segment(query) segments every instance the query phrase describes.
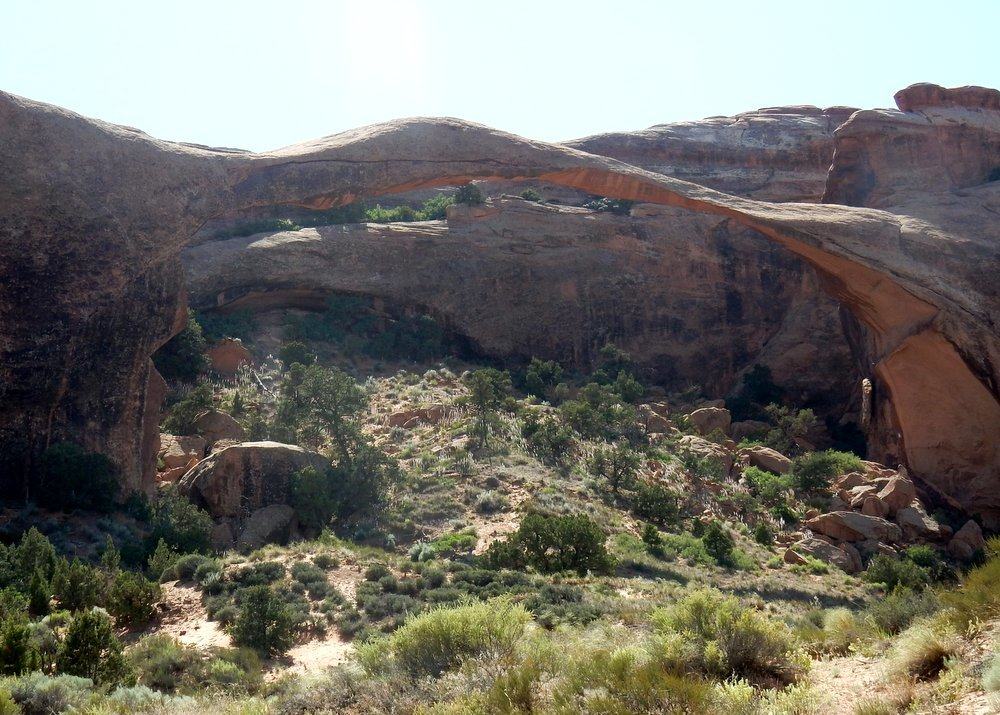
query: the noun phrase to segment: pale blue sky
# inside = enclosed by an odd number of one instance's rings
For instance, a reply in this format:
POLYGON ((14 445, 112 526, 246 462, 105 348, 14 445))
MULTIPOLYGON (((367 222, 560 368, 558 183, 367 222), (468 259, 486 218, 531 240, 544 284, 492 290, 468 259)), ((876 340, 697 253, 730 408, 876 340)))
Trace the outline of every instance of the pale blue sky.
POLYGON ((86 115, 135 126, 161 138, 260 150, 278 147, 357 126, 403 116, 459 116, 537 139, 556 140, 781 104, 892 106, 892 92, 916 81, 1000 87, 1000 0, 779 2, 641 1, 397 0, 234 2, 143 1, 112 2, 1 0, 0 19, 0 89, 65 106, 86 115))

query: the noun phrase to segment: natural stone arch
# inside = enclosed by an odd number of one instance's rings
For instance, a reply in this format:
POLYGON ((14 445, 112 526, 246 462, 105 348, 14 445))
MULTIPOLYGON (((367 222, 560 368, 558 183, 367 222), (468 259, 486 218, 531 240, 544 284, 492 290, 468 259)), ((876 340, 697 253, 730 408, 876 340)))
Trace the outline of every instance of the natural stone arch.
POLYGON ((898 428, 903 458, 917 474, 968 507, 1000 514, 997 490, 1000 411, 996 390, 998 348, 990 295, 935 274, 939 267, 909 252, 900 237, 929 244, 943 236, 959 243, 967 216, 954 224, 920 222, 882 211, 810 204, 770 204, 736 197, 560 146, 530 141, 467 122, 441 119, 406 120, 360 129, 266 154, 215 150, 157 141, 135 131, 86 119, 53 107, 0 93, 0 260, 1 376, 8 380, 39 371, 0 408, 0 430, 27 429, 29 457, 54 438, 76 438, 90 448, 108 452, 126 471, 126 483, 135 489, 145 483, 135 471, 149 472, 151 445, 139 439, 156 427, 146 394, 154 388, 147 357, 175 331, 184 301, 176 256, 202 222, 228 211, 279 203, 324 209, 365 197, 486 178, 537 179, 615 198, 663 204, 726 217, 768 236, 815 266, 828 289, 872 331, 872 370, 888 388, 888 410, 876 411, 877 430, 887 434, 898 428), (98 351, 103 319, 113 321, 128 337, 98 351), (156 306, 147 330, 137 326, 129 311, 140 305, 156 306), (102 381, 101 356, 116 366, 114 385, 102 381), (980 347, 981 362, 970 367, 971 350, 958 351, 956 345, 980 347), (37 266, 49 263, 58 269, 40 273, 37 266), (51 309, 51 315, 38 314, 37 304, 51 309))

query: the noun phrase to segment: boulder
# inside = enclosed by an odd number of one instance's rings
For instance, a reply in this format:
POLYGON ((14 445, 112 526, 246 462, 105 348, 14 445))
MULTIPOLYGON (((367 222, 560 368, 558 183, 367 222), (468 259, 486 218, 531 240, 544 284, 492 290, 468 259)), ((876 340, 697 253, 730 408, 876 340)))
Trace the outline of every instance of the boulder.
POLYGON ((938 522, 928 515, 920 502, 914 499, 911 505, 898 510, 895 515, 896 522, 901 527, 904 539, 908 541, 913 541, 919 538, 934 540, 944 539, 947 527, 943 527, 938 522))
POLYGON ((193 460, 190 464, 182 466, 167 469, 156 474, 157 483, 170 484, 177 482, 183 475, 197 464, 197 460, 193 460))
POLYGON ((949 542, 947 548, 948 552, 956 558, 965 561, 971 560, 977 552, 985 548, 985 540, 980 526, 973 520, 969 520, 958 530, 949 542))
POLYGON ((834 479, 834 489, 837 491, 848 490, 868 484, 869 480, 867 476, 859 472, 851 472, 834 479))
POLYGON ((867 497, 877 495, 877 489, 873 486, 868 484, 841 491, 837 495, 853 509, 860 509, 864 501, 867 497))
POLYGON ((296 522, 296 515, 293 508, 285 504, 273 504, 254 511, 246 522, 237 540, 237 548, 242 551, 252 551, 270 543, 286 544, 294 531, 296 522))
POLYGON ((160 438, 160 448, 158 456, 162 461, 165 467, 170 469, 182 467, 190 468, 192 460, 196 462, 204 457, 207 444, 206 440, 200 436, 178 436, 161 433, 160 438))
POLYGON ((213 371, 225 377, 235 377, 240 365, 252 362, 252 357, 248 349, 243 345, 241 340, 234 338, 225 338, 215 344, 206 351, 206 356, 213 371))
POLYGON ((717 460, 722 466, 724 475, 728 475, 732 469, 733 461, 732 455, 720 445, 694 435, 685 435, 677 441, 677 451, 687 453, 700 458, 707 458, 717 460))
POLYGON ((892 543, 898 543, 903 536, 899 526, 882 518, 866 515, 850 511, 838 511, 820 515, 805 522, 804 526, 838 541, 859 542, 871 539, 892 543))
POLYGON ((231 522, 231 520, 222 520, 215 523, 212 528, 210 535, 210 542, 213 550, 222 552, 231 548, 235 545, 235 536, 231 522))
POLYGON ((242 443, 227 447, 205 458, 181 479, 179 490, 208 512, 215 519, 234 519, 241 523, 257 510, 270 505, 287 503, 289 480, 292 474, 306 467, 313 467, 320 470, 326 469, 329 463, 325 457, 297 446, 265 441, 242 443))
POLYGON ((838 567, 847 573, 853 574, 861 570, 862 565, 860 556, 856 549, 848 544, 838 546, 821 539, 813 537, 805 537, 795 543, 786 550, 783 558, 786 563, 806 563, 801 555, 807 555, 838 567))
POLYGON ((196 418, 194 424, 196 430, 210 445, 223 440, 231 440, 240 441, 245 438, 245 430, 233 417, 226 413, 215 409, 210 409, 199 414, 196 418))
POLYGON ((881 554, 894 557, 899 554, 897 549, 890 545, 875 539, 871 539, 859 542, 855 542, 854 546, 865 560, 872 558, 873 556, 881 554))
POLYGON ((890 513, 894 515, 898 510, 908 506, 913 502, 916 497, 916 490, 912 481, 904 476, 891 476, 878 494, 879 498, 888 506, 890 513))
POLYGON ((416 426, 421 423, 436 424, 442 419, 445 413, 445 409, 443 405, 431 405, 431 406, 399 411, 389 415, 387 422, 390 427, 398 427, 411 428, 416 426))
POLYGON ((674 427, 670 420, 663 414, 657 411, 653 405, 649 404, 644 404, 639 406, 639 415, 647 434, 664 434, 670 432, 674 427))
POLYGON ((687 415, 694 429, 702 435, 707 435, 719 430, 725 434, 728 434, 731 424, 731 416, 729 410, 722 407, 705 407, 695 410, 687 415))
POLYGON ((791 468, 791 460, 775 450, 761 445, 755 445, 742 450, 741 454, 745 455, 750 465, 778 474, 787 474, 791 468))
POLYGON ((740 421, 732 422, 729 433, 734 440, 738 442, 746 438, 758 437, 764 435, 771 429, 771 425, 766 422, 755 420, 746 420, 740 421))
POLYGON ((862 502, 860 511, 864 515, 878 517, 883 519, 889 516, 890 511, 888 506, 881 498, 876 495, 870 495, 865 497, 862 502))

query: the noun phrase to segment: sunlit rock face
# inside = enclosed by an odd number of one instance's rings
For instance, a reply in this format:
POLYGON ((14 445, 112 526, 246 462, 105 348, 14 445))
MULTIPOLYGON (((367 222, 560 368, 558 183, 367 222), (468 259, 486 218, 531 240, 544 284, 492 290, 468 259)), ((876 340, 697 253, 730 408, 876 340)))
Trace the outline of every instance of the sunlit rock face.
MULTIPOLYGON (((136 131, 88 120, 60 109, 4 94, 0 98, 0 372, 3 386, 0 426, 6 444, 5 485, 12 488, 50 442, 65 438, 109 454, 122 469, 124 482, 134 489, 152 483, 148 421, 152 418, 149 356, 180 324, 184 302, 179 254, 193 233, 209 218, 255 206, 290 203, 321 210, 365 197, 484 179, 530 179, 599 195, 657 204, 723 219, 755 231, 814 267, 823 289, 850 311, 859 327, 855 350, 863 375, 874 378, 872 443, 878 456, 899 457, 917 478, 991 521, 1000 513, 997 466, 1000 407, 997 398, 1000 358, 995 317, 999 313, 996 279, 1000 182, 956 183, 927 190, 925 195, 892 191, 891 171, 876 171, 872 186, 854 195, 900 195, 879 200, 879 209, 823 204, 766 202, 729 194, 565 147, 529 141, 477 125, 450 119, 403 120, 360 129, 266 154, 220 151, 156 141, 136 131)), ((972 126, 994 126, 996 111, 979 105, 955 121, 972 126)), ((993 162, 995 144, 978 144, 993 162)), ((868 167, 882 166, 869 150, 868 167)), ((886 165, 899 161, 887 152, 886 165)))

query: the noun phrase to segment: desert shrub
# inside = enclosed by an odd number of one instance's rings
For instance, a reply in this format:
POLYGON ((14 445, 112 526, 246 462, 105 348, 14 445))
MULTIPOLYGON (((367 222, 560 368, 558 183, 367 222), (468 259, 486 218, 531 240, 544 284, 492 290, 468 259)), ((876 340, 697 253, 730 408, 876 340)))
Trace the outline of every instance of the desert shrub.
POLYGON ((789 453, 797 448, 797 439, 806 438, 819 427, 820 423, 812 409, 797 410, 789 407, 776 404, 770 404, 764 409, 774 427, 767 432, 763 439, 764 444, 783 453, 789 453))
POLYGON ((1000 691, 1000 652, 994 654, 986 664, 981 678, 981 682, 984 690, 988 692, 995 692, 1000 691))
POLYGON ((492 514, 509 508, 509 500, 500 492, 493 490, 485 490, 477 495, 474 504, 474 508, 478 513, 485 514, 492 514))
POLYGON ((472 412, 475 420, 475 435, 479 444, 484 447, 488 442, 490 433, 496 424, 498 413, 511 389, 510 373, 492 368, 485 368, 469 372, 464 381, 469 393, 465 400, 472 412))
POLYGON ((922 568, 926 569, 931 580, 936 582, 953 579, 955 575, 954 571, 945 561, 938 550, 927 544, 910 546, 904 552, 904 558, 922 568))
POLYGON ((634 377, 631 373, 624 370, 619 371, 615 380, 609 385, 611 390, 625 403, 636 403, 645 393, 645 389, 639 380, 634 377))
POLYGON ((152 358, 157 371, 167 380, 177 380, 192 382, 206 369, 207 361, 204 354, 207 346, 202 329, 193 314, 189 312, 188 319, 183 329, 154 353, 152 358))
POLYGON ((413 617, 388 638, 367 644, 359 649, 359 660, 370 673, 384 669, 387 660, 413 675, 437 676, 460 665, 466 660, 474 658, 497 662, 511 658, 527 624, 532 620, 525 608, 504 599, 449 608, 439 608, 413 617))
POLYGON ((241 592, 240 612, 231 630, 234 643, 240 646, 245 646, 263 654, 274 655, 282 654, 290 648, 295 639, 295 617, 291 610, 277 595, 271 588, 265 585, 250 586, 241 592))
POLYGON ((320 568, 326 570, 337 568, 340 566, 340 560, 335 556, 328 553, 321 553, 314 556, 313 563, 320 568))
POLYGON ((799 668, 799 659, 793 635, 783 623, 769 619, 765 615, 740 605, 737 599, 712 589, 705 589, 692 593, 672 606, 655 611, 651 620, 662 639, 663 657, 681 670, 687 670, 722 678, 768 675, 784 678, 792 676, 799 668))
POLYGON ((21 540, 11 556, 16 565, 16 574, 23 581, 30 575, 40 572, 43 578, 51 579, 57 563, 57 558, 55 549, 47 537, 42 534, 38 529, 33 526, 22 535, 21 540))
POLYGON ((526 392, 542 399, 548 399, 552 389, 562 381, 564 373, 562 366, 554 361, 546 361, 533 357, 526 369, 523 381, 526 392))
POLYGON ((64 510, 78 508, 107 512, 113 510, 119 489, 118 475, 113 463, 103 454, 87 452, 77 445, 69 443, 58 443, 45 450, 40 461, 39 475, 31 496, 41 505, 51 509, 64 510))
POLYGON ((209 342, 215 342, 227 338, 238 338, 244 341, 250 340, 257 329, 256 319, 250 310, 242 310, 224 314, 215 312, 196 312, 195 319, 201 327, 205 339, 209 342))
POLYGON ((667 488, 657 484, 651 484, 640 482, 632 494, 632 512, 637 516, 665 528, 673 527, 677 525, 680 515, 680 510, 677 495, 667 488))
POLYGON ((899 633, 916 620, 932 615, 940 608, 940 601, 932 589, 914 590, 905 586, 897 586, 886 595, 871 602, 864 611, 865 617, 881 631, 890 634, 899 633))
POLYGON ((134 682, 134 676, 124 656, 122 646, 115 633, 110 617, 99 608, 77 614, 70 623, 56 660, 57 670, 62 673, 88 678, 98 685, 108 685, 129 684, 134 682))
POLYGON ((163 582, 163 576, 168 570, 172 576, 172 570, 180 556, 177 551, 171 548, 162 537, 157 542, 156 547, 150 555, 147 562, 147 573, 155 580, 163 582))
POLYGON ((198 415, 213 406, 213 395, 211 383, 206 382, 199 382, 196 386, 187 391, 180 399, 171 406, 163 423, 163 430, 171 433, 180 435, 191 434, 195 432, 194 424, 198 415))
POLYGON ((957 589, 944 592, 941 596, 942 604, 948 607, 951 620, 960 630, 964 630, 971 624, 988 621, 1000 615, 1000 557, 992 556, 983 564, 968 571, 957 589))
POLYGON ((781 503, 785 503, 787 494, 793 487, 793 479, 788 475, 778 475, 749 465, 743 471, 743 476, 752 494, 765 504, 771 506, 781 503))
POLYGON ((867 582, 884 584, 888 591, 900 586, 912 589, 922 589, 930 583, 930 570, 906 558, 895 558, 885 554, 878 554, 871 561, 867 569, 862 576, 867 582))
POLYGON ((531 187, 529 187, 520 192, 520 197, 528 201, 536 202, 540 202, 542 199, 541 195, 538 191, 531 187))
POLYGON ((584 625, 597 619, 601 614, 601 609, 585 600, 583 590, 577 586, 565 584, 545 584, 523 602, 526 608, 532 613, 539 624, 550 629, 565 623, 584 625))
POLYGON ((129 663, 136 674, 138 683, 168 693, 173 693, 179 690, 188 674, 198 672, 202 661, 202 656, 196 649, 183 645, 170 635, 164 633, 146 636, 141 639, 129 650, 127 655, 129 663))
POLYGON ((851 646, 868 636, 869 632, 863 620, 858 617, 854 612, 846 608, 834 608, 822 612, 821 630, 818 647, 822 652, 843 655, 849 651, 851 646))
POLYGON ((31 642, 32 629, 23 615, 21 617, 7 618, 0 626, 0 672, 4 675, 18 675, 35 667, 36 655, 31 642))
POLYGON ((794 459, 790 473, 797 487, 805 492, 815 492, 828 487, 831 479, 841 474, 857 471, 863 471, 863 465, 859 457, 850 453, 827 450, 820 452, 812 452, 794 459))
POLYGON ((40 672, 34 672, 13 681, 11 685, 11 695, 14 701, 20 708, 23 715, 56 715, 82 706, 88 701, 93 690, 94 683, 90 679, 64 674, 48 676, 40 672))
POLYGON ((52 579, 52 590, 62 609, 70 611, 76 611, 88 609, 101 603, 107 586, 107 581, 104 574, 75 557, 72 563, 67 563, 63 558, 58 564, 52 579))
POLYGON ((707 526, 704 534, 701 538, 706 550, 719 564, 730 565, 734 564, 734 554, 735 542, 732 536, 722 524, 717 521, 712 521, 707 526))
POLYGON ((195 505, 171 487, 162 489, 152 505, 152 513, 150 523, 150 533, 147 539, 149 545, 158 544, 161 539, 170 547, 181 553, 207 552, 210 545, 210 535, 212 527, 212 520, 209 514, 195 505))
POLYGON ((609 573, 613 566, 613 561, 605 546, 606 535, 594 522, 584 515, 558 516, 547 516, 539 514, 528 514, 523 519, 517 531, 505 541, 494 542, 484 555, 484 562, 492 568, 521 568, 529 566, 546 573, 574 570, 584 576, 589 570, 598 573, 609 573))
POLYGON ((638 417, 635 408, 622 402, 618 395, 606 386, 593 382, 582 387, 576 399, 563 402, 559 409, 564 421, 585 438, 612 441, 624 438, 630 440, 638 438, 638 431, 636 425, 638 417))
POLYGON ((331 469, 321 470, 309 466, 293 474, 289 483, 289 503, 295 510, 298 520, 304 527, 317 531, 325 527, 336 512, 338 506, 333 487, 331 469))
POLYGON ((454 198, 455 202, 459 204, 463 204, 471 206, 483 204, 485 199, 481 190, 477 184, 466 184, 455 191, 454 198))
POLYGON ((599 212, 610 212, 619 215, 628 215, 634 202, 626 199, 614 199, 606 197, 598 197, 584 204, 583 207, 599 212))
POLYGON ((771 546, 774 542, 774 534, 770 527, 764 522, 758 522, 753 529, 753 537, 756 542, 764 546, 771 546))
POLYGON ((253 586, 268 585, 285 577, 286 570, 283 564, 277 561, 264 561, 246 565, 234 571, 231 575, 231 580, 241 588, 248 588, 253 586))
POLYGON ((196 573, 203 565, 211 562, 210 558, 197 553, 183 555, 177 559, 169 573, 170 578, 183 581, 193 581, 196 573))
POLYGON ((522 432, 533 455, 545 464, 565 471, 569 466, 572 458, 575 442, 573 430, 554 417, 550 416, 539 416, 536 412, 527 411, 524 415, 522 422, 522 432))
POLYGON ((144 624, 151 619, 155 611, 154 606, 160 596, 160 589, 158 584, 147 579, 141 575, 128 571, 119 571, 116 575, 111 591, 108 604, 108 609, 119 625, 135 626, 144 624))
POLYGON ((606 481, 613 494, 617 494, 621 488, 630 488, 635 481, 639 469, 642 463, 642 456, 622 442, 609 447, 599 447, 594 453, 588 466, 592 475, 606 481))
POLYGON ((642 541, 651 552, 662 552, 664 543, 663 539, 656 527, 649 523, 644 525, 641 537, 642 541))
POLYGON ((316 355, 301 341, 289 341, 281 346, 278 356, 286 368, 296 363, 304 365, 312 364, 316 360, 316 355))
POLYGON ((438 220, 446 218, 446 211, 447 207, 455 203, 455 198, 444 194, 440 194, 425 201, 422 207, 417 213, 417 220, 423 221, 438 220))
POLYGON ((935 677, 944 669, 947 660, 954 657, 958 653, 959 641, 955 634, 928 622, 921 622, 912 626, 901 634, 894 644, 889 655, 889 669, 892 674, 923 680, 935 677))

